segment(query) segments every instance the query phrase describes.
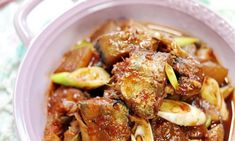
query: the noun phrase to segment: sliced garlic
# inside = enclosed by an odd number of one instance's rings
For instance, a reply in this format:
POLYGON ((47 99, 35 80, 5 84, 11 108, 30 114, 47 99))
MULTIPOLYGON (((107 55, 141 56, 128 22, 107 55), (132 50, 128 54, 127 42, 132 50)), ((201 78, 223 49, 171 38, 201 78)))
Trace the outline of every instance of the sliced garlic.
POLYGON ((143 119, 131 116, 130 118, 132 119, 130 120, 135 122, 135 127, 136 127, 134 132, 135 133, 131 135, 131 141, 154 141, 152 131, 151 126, 149 122, 143 119))
POLYGON ((172 100, 168 100, 164 99, 162 104, 158 113, 158 116, 178 125, 183 126, 195 126, 204 124, 206 120, 206 115, 199 109, 184 102, 181 102, 172 100))

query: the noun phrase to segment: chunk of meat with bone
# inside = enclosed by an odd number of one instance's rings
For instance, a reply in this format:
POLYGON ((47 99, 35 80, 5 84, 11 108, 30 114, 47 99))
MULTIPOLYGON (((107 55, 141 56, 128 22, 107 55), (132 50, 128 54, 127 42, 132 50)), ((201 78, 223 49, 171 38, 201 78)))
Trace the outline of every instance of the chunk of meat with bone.
POLYGON ((179 126, 175 124, 165 120, 161 119, 155 119, 151 122, 154 138, 154 140, 157 141, 167 140, 172 141, 187 141, 190 139, 196 139, 203 140, 208 139, 208 132, 207 128, 203 125, 197 126, 187 127, 179 126))
POLYGON ((88 133, 89 139, 91 141, 125 141, 129 139, 130 137, 130 129, 128 123, 128 109, 121 103, 117 101, 108 99, 106 98, 101 98, 97 97, 89 100, 80 102, 80 109, 82 117, 88 129, 88 133))
POLYGON ((182 129, 181 128, 181 127, 170 122, 160 119, 155 119, 157 120, 153 120, 151 124, 152 125, 152 129, 155 141, 188 141, 189 139, 182 129))
POLYGON ((143 33, 134 32, 126 31, 121 31, 119 32, 118 32, 107 34, 104 35, 99 38, 97 43, 96 46, 97 50, 100 52, 102 59, 102 60, 106 66, 110 66, 119 61, 121 61, 122 58, 128 56, 131 51, 137 48, 147 49, 149 50, 156 51, 157 49, 157 40, 143 33))
POLYGON ((108 33, 115 32, 119 31, 120 28, 117 21, 111 20, 109 20, 104 23, 91 34, 90 39, 92 42, 96 42, 99 37, 103 35, 108 33))
POLYGON ((54 115, 50 114, 47 117, 47 122, 46 127, 44 132, 45 136, 45 137, 44 141, 50 141, 54 139, 54 138, 58 138, 62 136, 63 132, 65 132, 64 127, 66 127, 67 122, 65 122, 65 121, 62 116, 61 116, 57 114, 54 115))
POLYGON ((156 116, 156 114, 158 111, 162 101, 165 96, 164 89, 166 82, 166 77, 164 69, 166 63, 171 63, 171 58, 170 54, 166 53, 155 53, 151 51, 134 51, 129 58, 122 62, 115 64, 112 71, 114 79, 116 79, 115 85, 116 89, 121 90, 122 98, 131 110, 137 115, 142 118, 146 119, 150 119, 156 116))
POLYGON ((63 133, 65 128, 69 122, 71 117, 68 117, 68 115, 72 115, 73 113, 77 112, 78 107, 77 104, 80 101, 85 100, 89 98, 90 97, 79 90, 74 88, 59 87, 59 88, 54 91, 51 95, 48 100, 48 116, 47 125, 45 130, 45 134, 47 138, 47 140, 51 140, 54 136, 61 136, 61 133, 63 133))
POLYGON ((75 141, 73 140, 78 141, 74 139, 80 138, 79 137, 80 133, 80 129, 79 124, 77 120, 72 120, 74 121, 71 121, 70 125, 66 131, 64 133, 64 137, 63 141, 75 141))
POLYGON ((77 109, 77 104, 79 101, 88 99, 89 96, 86 94, 77 89, 73 88, 59 87, 54 93, 53 92, 49 98, 48 107, 48 111, 51 113, 56 113, 67 114, 73 112, 75 112, 77 109))
POLYGON ((173 67, 174 69, 179 75, 180 76, 178 82, 179 82, 179 86, 176 90, 175 92, 178 94, 189 96, 195 95, 199 93, 201 89, 204 78, 204 74, 202 69, 199 63, 194 58, 190 57, 183 58, 181 57, 176 57, 175 62, 174 60, 173 67))
POLYGON ((87 67, 93 58, 98 58, 97 54, 94 49, 93 47, 87 46, 83 46, 85 47, 75 48, 71 50, 66 53, 65 54, 61 63, 59 67, 57 68, 55 72, 71 72, 75 70, 80 67, 87 67))
POLYGON ((220 85, 224 83, 226 78, 228 74, 228 69, 227 69, 220 65, 213 62, 207 61, 209 62, 203 62, 202 64, 202 68, 206 76, 208 76, 214 78, 220 85))

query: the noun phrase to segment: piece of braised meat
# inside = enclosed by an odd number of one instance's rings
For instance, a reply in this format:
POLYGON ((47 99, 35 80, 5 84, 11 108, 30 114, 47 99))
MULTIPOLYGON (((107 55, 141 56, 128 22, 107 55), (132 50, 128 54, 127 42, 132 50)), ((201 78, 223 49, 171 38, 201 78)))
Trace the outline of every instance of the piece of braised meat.
POLYGON ((57 73, 60 72, 71 72, 75 70, 80 67, 87 67, 90 63, 92 61, 95 59, 98 60, 99 56, 97 52, 91 47, 87 46, 88 47, 84 46, 85 47, 75 48, 73 49, 64 54, 63 60, 62 61, 60 65, 56 70, 55 72, 57 73))
POLYGON ((189 139, 185 132, 181 129, 181 127, 177 125, 162 119, 154 119, 151 124, 154 138, 155 141, 189 141, 189 139))
POLYGON ((200 94, 199 93, 201 89, 204 78, 204 74, 202 69, 198 61, 192 57, 184 57, 186 58, 180 57, 176 57, 176 58, 173 64, 173 67, 176 73, 178 74, 179 78, 178 80, 179 86, 176 90, 175 92, 178 94, 188 96, 192 96, 198 94, 200 94))
POLYGON ((81 131, 80 132, 79 122, 76 120, 74 120, 70 122, 70 126, 68 128, 64 133, 64 136, 63 141, 78 141, 74 139, 80 138, 79 137, 79 135, 81 131))
POLYGON ((109 67, 110 66, 117 62, 122 60, 122 58, 127 57, 132 50, 139 49, 145 49, 155 51, 157 50, 157 40, 146 34, 137 32, 123 31, 118 31, 120 32, 109 33, 111 34, 106 34, 100 37, 97 42, 95 48, 99 51, 103 61, 105 65, 109 67))
POLYGON ((186 135, 191 139, 200 139, 204 140, 208 139, 208 131, 205 125, 201 125, 199 126, 194 126, 190 127, 190 126, 185 127, 181 127, 186 135))
POLYGON ((88 99, 89 97, 88 95, 77 89, 73 88, 63 87, 61 87, 56 90, 56 91, 52 93, 48 100, 48 109, 49 113, 54 113, 67 114, 73 112, 75 112, 77 107, 77 103, 80 101, 88 99))
POLYGON ((104 90, 104 92, 103 96, 106 98, 112 99, 116 99, 116 100, 120 99, 122 95, 120 91, 115 89, 114 87, 108 87, 108 88, 104 90))
POLYGON ((92 41, 93 43, 96 42, 99 37, 105 34, 113 32, 119 31, 120 29, 118 22, 113 20, 108 20, 105 22, 93 32, 90 36, 91 43, 92 41))
POLYGON ((168 121, 158 118, 160 119, 153 119, 151 123, 153 133, 155 141, 189 141, 189 139, 209 140, 208 139, 208 131, 205 125, 195 126, 189 127, 191 126, 186 127, 177 125, 168 121))
POLYGON ((138 116, 146 119, 150 119, 156 116, 162 101, 165 96, 164 90, 166 82, 166 77, 164 69, 166 63, 171 63, 171 58, 170 54, 166 53, 160 53, 162 52, 154 53, 155 52, 145 50, 145 51, 138 50, 131 53, 130 58, 127 58, 125 61, 115 64, 112 71, 114 79, 116 80, 115 85, 116 89, 119 89, 122 95, 122 98, 131 110, 138 116))
POLYGON ((214 78, 219 84, 220 85, 222 85, 225 81, 226 78, 228 74, 228 69, 227 69, 221 65, 210 61, 206 61, 208 62, 203 62, 202 65, 203 72, 204 72, 206 77, 207 76, 214 78))
POLYGON ((59 137, 63 138, 63 137, 62 133, 65 132, 66 128, 68 127, 71 120, 72 120, 72 116, 69 116, 78 111, 77 107, 78 109, 77 103, 80 101, 85 100, 89 98, 87 94, 85 94, 79 90, 74 88, 60 87, 59 88, 52 92, 48 100, 48 113, 47 122, 45 130, 45 141, 55 140, 54 139, 55 137, 59 137))
POLYGON ((89 141, 127 141, 130 137, 130 128, 128 124, 128 115, 129 113, 127 107, 125 106, 121 103, 115 100, 113 100, 106 98, 102 98, 96 97, 98 98, 94 98, 84 101, 80 102, 80 111, 83 119, 87 127, 88 134, 89 138, 89 141))

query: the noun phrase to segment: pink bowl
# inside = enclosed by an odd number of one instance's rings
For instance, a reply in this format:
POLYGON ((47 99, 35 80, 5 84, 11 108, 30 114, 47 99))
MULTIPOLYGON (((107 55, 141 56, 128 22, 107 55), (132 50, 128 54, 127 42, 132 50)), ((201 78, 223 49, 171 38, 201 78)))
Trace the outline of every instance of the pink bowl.
MULTIPOLYGON (((27 27, 26 18, 27 15, 30 11, 39 1, 34 1, 23 8, 21 12, 19 12, 16 18, 15 25, 18 32, 22 39, 28 47, 27 52, 21 65, 17 80, 14 96, 14 114, 20 138, 24 141, 38 141, 42 140, 44 128, 46 120, 46 94, 50 81, 48 76, 54 69, 58 65, 59 61, 62 57, 64 52, 79 39, 81 39, 95 28, 99 24, 108 19, 118 19, 123 17, 138 20, 158 23, 179 29, 202 39, 210 45, 214 49, 215 53, 220 59, 223 65, 227 67, 230 71, 229 75, 232 81, 235 82, 235 73, 231 73, 235 68, 235 63, 233 62, 235 59, 235 32, 223 19, 205 7, 190 0, 146 0, 142 1, 138 0, 90 0, 88 1, 78 3, 54 20, 40 33, 36 36, 32 37, 27 27)), ((234 116, 233 118, 230 135, 230 141, 235 140, 234 125, 234 116)), ((234 99, 232 103, 234 113, 234 99)))

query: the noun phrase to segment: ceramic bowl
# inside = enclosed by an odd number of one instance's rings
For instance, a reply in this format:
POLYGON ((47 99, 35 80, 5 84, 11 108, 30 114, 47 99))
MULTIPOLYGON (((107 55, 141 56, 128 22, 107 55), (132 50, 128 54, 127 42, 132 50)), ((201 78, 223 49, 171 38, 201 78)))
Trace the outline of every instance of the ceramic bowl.
MULTIPOLYGON (((90 33, 96 27, 108 19, 117 19, 124 18, 157 23, 178 29, 184 31, 205 41, 212 47, 222 64, 230 70, 229 75, 232 81, 235 82, 235 62, 235 31, 223 19, 210 10, 199 4, 190 0, 127 0, 89 0, 87 1, 81 1, 55 19, 40 33, 36 36, 32 37, 26 25, 25 17, 38 3, 38 1, 32 1, 18 13, 15 23, 17 31, 24 42, 28 47, 26 54, 21 65, 17 80, 14 96, 14 113, 19 135, 22 141, 41 141, 43 136, 44 127, 46 122, 46 95, 50 82, 49 75, 58 65, 64 53, 77 41, 90 33)), ((233 131, 234 122, 232 122, 230 133, 230 141, 235 140, 235 135, 233 131)), ((231 106, 234 106, 234 99, 231 106)))

